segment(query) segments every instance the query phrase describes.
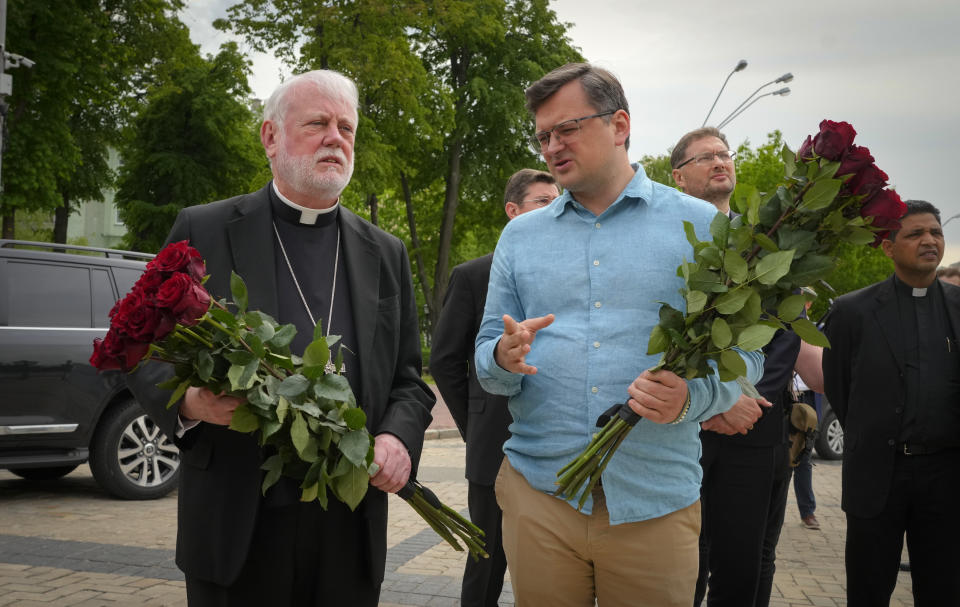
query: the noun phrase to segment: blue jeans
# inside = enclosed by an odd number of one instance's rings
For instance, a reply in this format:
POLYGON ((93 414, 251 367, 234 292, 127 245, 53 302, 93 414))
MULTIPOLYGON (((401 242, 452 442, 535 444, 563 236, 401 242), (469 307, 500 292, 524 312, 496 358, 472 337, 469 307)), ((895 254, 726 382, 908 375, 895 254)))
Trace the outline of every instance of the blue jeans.
POLYGON ((811 454, 807 452, 800 460, 793 472, 793 484, 799 512, 802 518, 813 515, 816 508, 816 502, 812 485, 812 469, 811 454))

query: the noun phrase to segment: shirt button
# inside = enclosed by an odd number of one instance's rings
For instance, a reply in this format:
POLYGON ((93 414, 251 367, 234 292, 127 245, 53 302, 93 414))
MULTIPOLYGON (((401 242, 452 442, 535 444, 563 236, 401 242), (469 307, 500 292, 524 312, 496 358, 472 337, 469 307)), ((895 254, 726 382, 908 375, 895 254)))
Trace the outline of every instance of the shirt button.
POLYGON ((895 409, 895 413, 899 414, 903 412, 903 408, 902 407, 898 407, 895 409))
POLYGON ((599 260, 594 260, 593 263, 594 266, 599 266, 599 260))
POLYGON ((595 386, 591 388, 591 392, 595 394, 598 393, 598 387, 595 386))
POLYGON ((600 308, 602 305, 600 301, 598 301, 594 303, 594 307, 596 308, 600 308))
POLYGON ((888 439, 887 444, 890 446, 895 446, 896 442, 894 439, 888 439))
POLYGON ((600 343, 599 341, 595 341, 593 344, 593 345, 595 348, 599 348, 600 347, 600 343))
POLYGON ((601 224, 600 222, 596 222, 598 223, 595 223, 595 226, 598 230, 601 226, 601 224))

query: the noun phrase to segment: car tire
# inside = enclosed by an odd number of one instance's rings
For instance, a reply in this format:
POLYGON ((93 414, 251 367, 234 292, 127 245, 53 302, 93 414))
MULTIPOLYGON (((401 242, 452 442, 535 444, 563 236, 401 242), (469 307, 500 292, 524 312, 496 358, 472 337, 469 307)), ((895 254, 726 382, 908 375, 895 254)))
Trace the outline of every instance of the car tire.
POLYGON ((835 413, 829 408, 825 413, 821 425, 820 423, 821 430, 816 440, 815 446, 818 456, 823 459, 832 460, 837 460, 842 459, 844 444, 844 433, 835 413))
POLYGON ((95 432, 90 448, 90 466, 95 479, 101 487, 116 497, 133 500, 157 499, 166 495, 175 488, 179 477, 180 455, 178 449, 143 411, 135 400, 127 399, 107 411, 101 419, 95 432))
POLYGON ((59 479, 67 475, 76 469, 77 465, 67 465, 67 466, 35 468, 22 468, 10 469, 10 472, 26 480, 35 481, 43 481, 59 479))

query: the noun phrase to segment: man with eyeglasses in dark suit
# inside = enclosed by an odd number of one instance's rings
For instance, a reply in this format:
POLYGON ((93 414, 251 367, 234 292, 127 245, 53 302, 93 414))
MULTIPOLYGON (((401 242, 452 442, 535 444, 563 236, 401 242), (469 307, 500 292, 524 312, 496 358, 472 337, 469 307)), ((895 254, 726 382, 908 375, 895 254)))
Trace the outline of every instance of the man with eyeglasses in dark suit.
MULTIPOLYGON (((461 606, 466 607, 496 607, 502 590, 506 561, 501 540, 501 513, 494 490, 494 482, 503 458, 503 444, 509 436, 510 417, 506 397, 488 394, 479 386, 474 363, 474 343, 483 315, 493 253, 456 266, 452 271, 443 306, 435 328, 430 364, 430 371, 466 445, 465 475, 468 480, 468 503, 471 520, 485 531, 485 547, 490 559, 467 559, 461 593, 461 606)), ((510 177, 505 188, 504 211, 510 219, 545 206, 560 195, 555 180, 548 172, 523 168, 510 177)))
MULTIPOLYGON (((769 602, 775 568, 776 549, 784 517, 790 478, 786 407, 792 402, 788 392, 795 365, 808 384, 822 391, 818 349, 802 343, 794 333, 780 330, 764 349, 765 356, 763 377, 755 387, 773 406, 760 408, 754 400, 742 396, 730 411, 717 415, 701 424, 703 482, 701 490, 702 522, 700 541, 700 568, 694 602, 698 606, 706 594, 709 606, 766 606, 769 602)), ((735 156, 722 132, 712 127, 704 127, 687 133, 676 144, 671 155, 672 177, 685 193, 712 203, 721 212, 730 214, 730 199, 736 184, 735 156)))

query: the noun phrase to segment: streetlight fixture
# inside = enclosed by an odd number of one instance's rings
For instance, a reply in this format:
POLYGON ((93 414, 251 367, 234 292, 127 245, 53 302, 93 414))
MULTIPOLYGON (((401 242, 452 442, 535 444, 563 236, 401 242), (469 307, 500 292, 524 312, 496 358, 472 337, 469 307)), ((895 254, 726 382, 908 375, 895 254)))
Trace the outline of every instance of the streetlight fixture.
POLYGON ((789 87, 783 87, 783 88, 754 97, 751 101, 744 106, 737 112, 724 119, 717 127, 719 129, 724 127, 730 123, 734 119, 745 111, 758 100, 764 97, 772 95, 785 96, 791 92, 789 87))
POLYGON ((702 127, 705 125, 715 107, 718 100, 731 76, 735 73, 741 71, 746 68, 748 64, 746 60, 742 59, 736 64, 735 67, 726 78, 711 107, 701 126, 702 127))
POLYGON ((960 217, 960 213, 953 215, 942 222, 941 227, 942 228, 943 227, 952 220, 956 218, 960 217))
MULTIPOLYGON (((760 86, 750 95, 725 118, 721 122, 718 126, 719 128, 733 120, 740 113, 761 97, 765 96, 755 97, 761 90, 771 85, 781 83, 788 83, 792 81, 794 77, 792 73, 788 72, 772 81, 768 82, 760 86)), ((789 94, 789 88, 785 87, 771 94, 781 95, 789 94)))

